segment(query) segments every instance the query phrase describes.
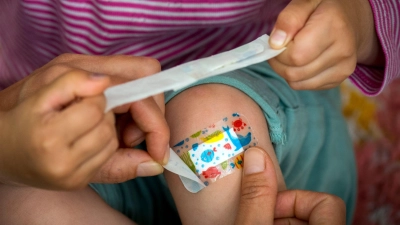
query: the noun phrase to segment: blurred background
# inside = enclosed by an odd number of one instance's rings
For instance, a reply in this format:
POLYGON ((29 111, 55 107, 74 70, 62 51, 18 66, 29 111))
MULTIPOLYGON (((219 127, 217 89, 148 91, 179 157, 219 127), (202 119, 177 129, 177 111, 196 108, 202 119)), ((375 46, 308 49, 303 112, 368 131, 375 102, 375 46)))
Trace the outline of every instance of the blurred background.
POLYGON ((344 82, 341 86, 343 105, 343 113, 347 121, 354 145, 358 171, 358 197, 356 211, 353 223, 355 225, 396 225, 400 224, 400 79, 396 80, 377 97, 366 97, 359 91, 348 81, 344 82))

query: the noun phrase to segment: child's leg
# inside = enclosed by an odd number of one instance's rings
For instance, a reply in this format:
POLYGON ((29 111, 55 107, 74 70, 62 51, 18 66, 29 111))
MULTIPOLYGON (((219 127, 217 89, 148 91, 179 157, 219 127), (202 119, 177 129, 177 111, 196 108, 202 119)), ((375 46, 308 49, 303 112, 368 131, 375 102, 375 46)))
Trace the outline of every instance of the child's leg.
POLYGON ((27 187, 17 187, 0 185, 0 224, 39 224, 37 225, 56 224, 60 225, 67 224, 80 224, 84 225, 89 224, 127 224, 135 224, 121 213, 115 210, 105 203, 95 191, 89 187, 80 191, 68 192, 61 192, 51 191, 27 187))
POLYGON ((103 225, 115 224, 122 225, 135 224, 134 221, 138 224, 167 224, 180 224, 180 222, 171 196, 163 178, 159 175, 154 177, 138 178, 118 184, 94 184, 82 190, 66 192, 45 190, 28 187, 17 187, 2 185, 0 183, 0 224, 55 224, 59 225, 66 224, 82 225, 93 224, 103 225))
MULTIPOLYGON (((248 123, 252 128, 252 132, 258 141, 258 146, 266 150, 273 160, 278 180, 279 190, 285 189, 284 180, 271 143, 265 118, 260 108, 252 99, 242 92, 230 86, 219 84, 205 84, 188 89, 173 98, 166 106, 166 117, 171 130, 171 146, 188 137, 195 132, 212 124, 233 113, 238 113, 246 117, 248 123)), ((188 192, 182 184, 178 176, 167 171, 165 175, 179 212, 183 224, 233 224, 239 203, 239 198, 241 183, 241 172, 235 172, 219 180, 195 194, 188 192)))

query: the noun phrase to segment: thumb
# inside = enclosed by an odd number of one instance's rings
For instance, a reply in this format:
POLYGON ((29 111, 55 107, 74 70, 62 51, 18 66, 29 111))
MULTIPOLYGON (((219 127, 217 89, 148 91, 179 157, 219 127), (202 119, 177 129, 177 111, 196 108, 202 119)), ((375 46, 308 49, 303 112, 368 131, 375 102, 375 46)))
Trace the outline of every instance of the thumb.
POLYGON ((240 199, 240 204, 236 224, 273 224, 275 207, 277 194, 277 179, 273 163, 266 151, 260 148, 254 147, 248 149, 244 154, 244 165, 242 181, 242 185, 240 199))
POLYGON ((269 41, 270 46, 274 49, 279 49, 285 47, 304 26, 310 16, 316 8, 320 2, 320 0, 293 0, 285 7, 279 15, 277 19, 276 23, 271 33, 269 41))
POLYGON ((69 72, 58 78, 43 90, 43 94, 40 95, 39 104, 43 106, 42 110, 46 111, 59 110, 64 108, 73 102, 81 98, 90 97, 101 95, 104 91, 110 84, 110 79, 108 76, 97 74, 93 74, 80 70, 75 70, 70 72, 69 72))

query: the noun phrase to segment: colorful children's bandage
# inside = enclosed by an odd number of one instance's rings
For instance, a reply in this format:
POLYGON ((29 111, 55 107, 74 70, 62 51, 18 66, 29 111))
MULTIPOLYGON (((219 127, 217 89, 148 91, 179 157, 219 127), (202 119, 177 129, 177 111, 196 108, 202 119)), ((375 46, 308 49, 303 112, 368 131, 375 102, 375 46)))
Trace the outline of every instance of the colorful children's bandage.
POLYGON ((196 132, 188 137, 179 142, 172 147, 174 156, 176 154, 185 164, 187 168, 185 173, 189 173, 188 168, 198 179, 191 176, 179 174, 184 185, 190 192, 197 192, 209 184, 242 168, 243 164, 243 152, 249 147, 257 145, 257 140, 254 136, 250 127, 245 118, 237 113, 233 114, 216 123, 196 132))

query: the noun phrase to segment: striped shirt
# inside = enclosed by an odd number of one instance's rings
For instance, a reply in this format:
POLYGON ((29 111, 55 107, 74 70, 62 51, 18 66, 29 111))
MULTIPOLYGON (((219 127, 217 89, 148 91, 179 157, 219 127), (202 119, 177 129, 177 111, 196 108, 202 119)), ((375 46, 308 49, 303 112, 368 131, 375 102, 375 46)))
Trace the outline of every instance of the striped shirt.
MULTIPOLYGON (((266 33, 270 33, 279 12, 288 4, 289 0, 173 0, 156 1, 150 0, 80 1, 26 0, 1 0, 0 8, 0 90, 18 81, 60 54, 68 52, 84 54, 103 55, 123 54, 147 56, 157 58, 165 68, 225 51, 249 42, 266 33)), ((381 69, 358 65, 350 80, 368 95, 376 95, 392 80, 400 75, 400 66, 395 62, 400 62, 399 25, 400 21, 400 0, 370 0, 375 18, 376 29, 386 57, 386 67, 381 69)))

